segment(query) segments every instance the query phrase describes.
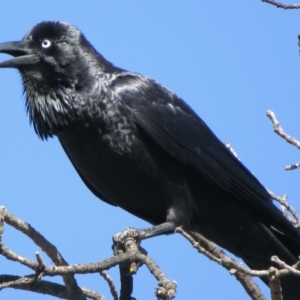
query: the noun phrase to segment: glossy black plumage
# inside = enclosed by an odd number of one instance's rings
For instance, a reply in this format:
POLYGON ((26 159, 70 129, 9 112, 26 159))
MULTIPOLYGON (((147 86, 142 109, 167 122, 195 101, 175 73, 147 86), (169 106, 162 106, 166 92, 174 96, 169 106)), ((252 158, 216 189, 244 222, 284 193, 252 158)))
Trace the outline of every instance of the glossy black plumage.
MULTIPOLYGON (((22 76, 29 116, 36 132, 42 140, 56 135, 83 181, 94 194, 108 203, 119 206, 154 225, 168 222, 173 229, 181 224, 198 232, 240 257, 251 267, 257 269, 268 269, 271 255, 277 255, 291 265, 295 263, 300 253, 300 237, 298 231, 287 221, 273 204, 266 190, 259 182, 232 154, 185 102, 169 90, 147 77, 115 67, 94 49, 78 29, 68 24, 60 22, 43 22, 35 26, 20 42, 0 44, 0 52, 11 54, 15 59, 0 63, 0 67, 13 67, 19 69, 22 76)), ((300 280, 295 278, 283 279, 284 299, 298 299, 300 295, 300 280)))

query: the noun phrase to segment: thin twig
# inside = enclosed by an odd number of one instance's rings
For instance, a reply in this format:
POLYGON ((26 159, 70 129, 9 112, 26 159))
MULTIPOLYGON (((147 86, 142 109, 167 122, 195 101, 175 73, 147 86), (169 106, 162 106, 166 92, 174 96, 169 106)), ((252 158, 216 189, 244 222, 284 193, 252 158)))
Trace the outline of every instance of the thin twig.
POLYGON ((283 197, 280 197, 274 194, 272 191, 268 190, 268 192, 273 200, 274 200, 280 203, 281 207, 281 210, 284 215, 296 228, 300 228, 300 218, 296 211, 287 201, 287 195, 283 195, 283 197), (292 215, 294 219, 291 218, 290 215, 287 214, 287 211, 292 215))
POLYGON ((35 253, 37 260, 40 270, 41 268, 42 270, 46 268, 46 265, 41 256, 39 252, 37 252, 35 253))
POLYGON ((298 9, 300 8, 300 4, 284 4, 276 1, 270 0, 262 0, 262 2, 265 2, 275 6, 279 8, 288 9, 298 9))
POLYGON ((2 238, 4 230, 4 208, 2 205, 0 208, 0 248, 2 244, 2 238))
POLYGON ((287 165, 285 166, 285 170, 292 170, 296 169, 300 167, 300 161, 292 165, 287 165))
POLYGON ((108 284, 110 289, 111 295, 112 295, 114 300, 119 300, 118 294, 115 286, 113 281, 109 275, 104 271, 100 271, 99 273, 105 280, 108 284))
MULTIPOLYGON (((276 133, 284 139, 289 143, 295 146, 299 149, 300 149, 300 142, 286 133, 285 132, 280 125, 280 124, 276 117, 274 112, 268 109, 267 114, 273 125, 274 132, 276 133)), ((287 165, 285 166, 285 170, 293 170, 299 167, 300 167, 300 163, 298 163, 291 165, 287 165)))
POLYGON ((38 263, 33 261, 33 260, 23 257, 17 254, 4 245, 2 243, 0 249, 0 254, 7 258, 7 259, 18 262, 26 266, 35 271, 39 270, 38 269, 38 263))
MULTIPOLYGON (((271 259, 271 261, 276 263, 280 268, 285 269, 291 274, 298 276, 300 276, 300 271, 295 269, 295 267, 294 266, 290 266, 285 263, 285 262, 281 260, 276 256, 272 256, 271 259)), ((279 274, 278 276, 282 275, 283 274, 279 274)))
POLYGON ((300 149, 300 142, 286 133, 285 133, 276 117, 274 112, 270 110, 268 110, 267 113, 267 115, 272 122, 274 131, 275 132, 289 143, 295 146, 299 149, 300 149))

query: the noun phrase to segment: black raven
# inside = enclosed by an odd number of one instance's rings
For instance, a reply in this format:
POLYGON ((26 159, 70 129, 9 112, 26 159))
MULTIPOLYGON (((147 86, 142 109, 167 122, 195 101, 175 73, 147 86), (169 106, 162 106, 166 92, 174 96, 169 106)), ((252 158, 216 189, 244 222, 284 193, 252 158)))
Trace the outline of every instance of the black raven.
MULTIPOLYGON (((173 232, 176 226, 182 225, 200 233, 241 258, 253 269, 266 269, 271 266, 270 257, 276 254, 288 264, 295 264, 300 253, 300 235, 273 204, 267 191, 259 182, 215 135, 203 121, 182 99, 166 88, 145 76, 116 67, 97 52, 78 29, 64 22, 41 22, 31 29, 21 41, 0 44, 0 52, 12 55, 12 59, 0 63, 0 68, 16 68, 21 72, 26 98, 26 105, 30 120, 38 136, 43 140, 57 135, 62 146, 82 180, 95 195, 107 203, 118 206, 154 225, 151 229, 142 230, 141 238, 173 232)), ((282 280, 284 299, 300 299, 300 279, 287 277, 282 280)))

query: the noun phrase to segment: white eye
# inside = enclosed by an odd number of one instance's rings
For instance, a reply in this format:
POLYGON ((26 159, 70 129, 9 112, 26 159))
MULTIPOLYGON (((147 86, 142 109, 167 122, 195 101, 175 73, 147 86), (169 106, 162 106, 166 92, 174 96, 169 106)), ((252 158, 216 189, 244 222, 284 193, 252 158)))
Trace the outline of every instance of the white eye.
POLYGON ((47 39, 44 39, 41 43, 42 47, 45 48, 49 48, 51 45, 51 41, 47 39))

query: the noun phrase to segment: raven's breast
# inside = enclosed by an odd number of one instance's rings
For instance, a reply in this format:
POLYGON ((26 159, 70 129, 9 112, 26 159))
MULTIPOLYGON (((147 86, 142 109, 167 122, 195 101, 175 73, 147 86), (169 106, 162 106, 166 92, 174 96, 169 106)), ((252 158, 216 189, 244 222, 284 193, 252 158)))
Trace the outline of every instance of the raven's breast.
MULTIPOLYGON (((66 153, 77 171, 85 183, 95 195, 110 203, 121 207, 131 213, 153 224, 159 224, 165 222, 172 207, 172 215, 177 206, 178 210, 182 212, 186 210, 182 206, 187 199, 185 181, 181 164, 149 139, 145 134, 137 130, 130 139, 130 145, 122 150, 122 148, 116 149, 110 140, 106 138, 101 126, 79 123, 70 125, 57 135, 66 153)), ((183 219, 187 216, 180 216, 179 219, 183 219)))

